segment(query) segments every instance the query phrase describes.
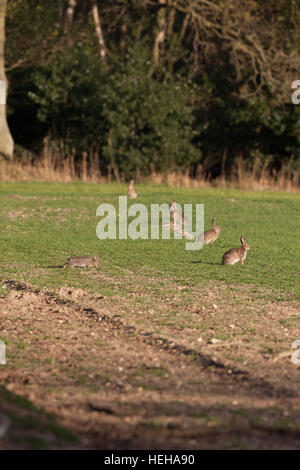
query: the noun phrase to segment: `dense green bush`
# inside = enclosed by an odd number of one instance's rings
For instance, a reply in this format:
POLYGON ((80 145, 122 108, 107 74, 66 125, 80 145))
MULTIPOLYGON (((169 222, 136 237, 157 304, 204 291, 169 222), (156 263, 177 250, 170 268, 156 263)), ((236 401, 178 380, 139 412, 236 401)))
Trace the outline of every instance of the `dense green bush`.
MULTIPOLYGON (((102 98, 104 119, 111 130, 112 148, 118 167, 125 173, 132 173, 138 167, 142 173, 148 173, 153 169, 163 172, 187 168, 191 163, 201 160, 201 153, 197 139, 200 130, 196 131, 194 125, 194 116, 193 101, 195 94, 193 86, 183 79, 175 78, 167 80, 158 78, 151 75, 151 59, 142 44, 129 49, 124 61, 114 64, 113 69, 104 85, 102 98)), ((111 149, 107 145, 104 150, 108 158, 111 149)))
POLYGON ((180 79, 161 80, 151 74, 151 61, 149 55, 141 45, 129 49, 125 60, 112 63, 109 67, 94 59, 93 49, 84 44, 80 44, 57 56, 53 63, 34 72, 32 76, 34 91, 29 91, 29 97, 38 107, 37 118, 47 125, 51 139, 63 141, 67 154, 74 147, 78 154, 92 146, 100 149, 101 155, 107 163, 114 161, 120 172, 127 176, 139 169, 141 173, 147 174, 154 169, 160 171, 183 169, 201 159, 201 152, 196 141, 197 133, 194 128, 193 103, 195 92, 192 85, 180 79))
POLYGON ((106 127, 103 117, 102 88, 105 75, 100 61, 95 61, 91 49, 85 43, 78 43, 74 48, 68 49, 63 53, 58 54, 53 62, 48 65, 37 70, 32 75, 32 90, 28 94, 29 98, 38 106, 37 118, 47 126, 50 139, 63 142, 66 154, 74 147, 78 153, 89 149, 92 144, 101 140, 101 136, 105 133, 106 127))

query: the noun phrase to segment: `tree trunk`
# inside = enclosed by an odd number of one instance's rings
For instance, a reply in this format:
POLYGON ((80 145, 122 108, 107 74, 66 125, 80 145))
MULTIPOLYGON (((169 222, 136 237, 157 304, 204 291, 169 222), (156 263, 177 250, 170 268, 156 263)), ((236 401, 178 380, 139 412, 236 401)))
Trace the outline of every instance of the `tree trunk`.
POLYGON ((7 82, 5 74, 4 54, 5 36, 5 24, 6 10, 7 0, 0 0, 0 155, 10 158, 12 158, 13 153, 13 149, 14 143, 7 124, 6 113, 6 96, 7 82))
POLYGON ((100 56, 104 63, 106 60, 106 48, 102 29, 99 11, 97 5, 96 0, 92 0, 92 13, 95 26, 95 32, 98 39, 99 46, 100 52, 100 56))
POLYGON ((160 45, 164 42, 166 34, 166 28, 167 24, 166 17, 166 12, 167 0, 159 0, 159 6, 160 8, 158 12, 158 31, 155 40, 154 48, 153 53, 154 64, 157 65, 159 61, 159 59, 160 45))
POLYGON ((109 133, 108 140, 108 144, 110 155, 111 165, 110 165, 112 169, 117 182, 119 185, 121 182, 119 172, 114 158, 114 154, 112 142, 112 131, 110 128, 109 133))
POLYGON ((70 28, 72 26, 76 4, 77 3, 76 0, 69 0, 68 2, 68 6, 65 15, 65 26, 66 28, 70 28))

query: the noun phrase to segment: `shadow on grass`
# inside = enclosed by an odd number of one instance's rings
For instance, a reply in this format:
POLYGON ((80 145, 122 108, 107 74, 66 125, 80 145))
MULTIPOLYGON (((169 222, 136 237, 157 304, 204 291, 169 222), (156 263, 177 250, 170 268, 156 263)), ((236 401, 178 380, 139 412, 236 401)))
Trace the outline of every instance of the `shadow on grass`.
POLYGON ((63 265, 59 265, 55 266, 56 265, 50 265, 45 267, 48 269, 60 269, 64 267, 63 265))
POLYGON ((127 416, 136 416, 140 417, 133 426, 128 425, 127 432, 124 433, 123 420, 115 421, 114 425, 102 423, 105 433, 105 439, 94 438, 91 447, 95 449, 159 449, 165 449, 176 441, 176 448, 183 449, 193 448, 212 449, 299 449, 300 428, 296 418, 285 417, 282 410, 271 407, 239 407, 222 403, 211 406, 195 404, 179 401, 171 401, 159 404, 150 400, 138 400, 134 403, 125 401, 127 416), (140 410, 146 409, 148 413, 140 415, 140 410))
POLYGON ((200 264, 212 266, 218 266, 223 264, 210 261, 212 262, 201 261, 203 260, 198 260, 196 261, 191 261, 192 264, 200 264))
POLYGON ((9 391, 2 385, 0 385, 0 409, 1 413, 8 418, 10 424, 3 437, 0 441, 0 450, 9 449, 13 450, 18 449, 32 450, 41 449, 70 449, 81 448, 79 438, 73 432, 61 425, 53 414, 49 413, 42 409, 38 408, 26 398, 9 391))

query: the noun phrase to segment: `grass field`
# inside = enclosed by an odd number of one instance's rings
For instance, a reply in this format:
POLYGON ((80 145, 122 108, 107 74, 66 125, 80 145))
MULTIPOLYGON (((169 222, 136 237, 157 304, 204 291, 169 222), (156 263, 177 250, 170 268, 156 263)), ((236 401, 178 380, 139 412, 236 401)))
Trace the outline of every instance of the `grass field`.
MULTIPOLYGON (((8 390, 26 397, 39 407, 43 407, 78 435, 82 446, 100 448, 228 448, 299 448, 300 427, 299 394, 299 368, 291 360, 291 343, 300 338, 299 240, 300 236, 300 194, 212 189, 183 189, 164 186, 137 186, 138 202, 147 205, 172 201, 205 205, 205 228, 210 228, 213 216, 221 228, 220 236, 213 246, 205 246, 201 251, 186 251, 184 240, 99 240, 96 236, 96 207, 105 201, 118 206, 118 195, 126 195, 126 187, 116 185, 24 183, 1 183, 0 266, 0 339, 6 342, 8 360, 6 366, 0 366, 0 381, 8 390), (225 266, 221 264, 222 254, 230 248, 239 246, 242 234, 251 247, 244 265, 225 266), (101 259, 98 269, 60 269, 70 255, 96 255, 101 259)), ((6 444, 9 449, 14 445, 13 425, 6 444)), ((19 447, 34 448, 34 444, 20 443, 19 447)))

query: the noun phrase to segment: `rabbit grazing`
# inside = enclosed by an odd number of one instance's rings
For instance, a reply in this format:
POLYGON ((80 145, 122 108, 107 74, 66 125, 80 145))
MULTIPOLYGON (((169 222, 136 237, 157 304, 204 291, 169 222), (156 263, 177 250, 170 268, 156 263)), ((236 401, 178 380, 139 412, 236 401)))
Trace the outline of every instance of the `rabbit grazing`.
POLYGON ((134 187, 134 180, 131 180, 128 186, 128 197, 132 199, 136 199, 138 195, 138 194, 135 188, 134 187))
POLYGON ((84 267, 95 266, 95 267, 99 266, 99 259, 97 255, 94 256, 96 257, 83 257, 73 256, 69 258, 66 262, 63 267, 84 267))
POLYGON ((221 230, 219 226, 216 223, 214 219, 212 219, 212 229, 210 230, 208 230, 198 236, 198 241, 203 241, 204 244, 212 244, 217 240, 219 233, 221 230))
POLYGON ((250 248, 250 247, 246 242, 245 238, 241 236, 240 240, 242 244, 240 248, 232 249, 228 251, 223 255, 222 260, 222 264, 232 265, 240 261, 240 265, 244 265, 244 262, 246 258, 247 252, 250 248))

